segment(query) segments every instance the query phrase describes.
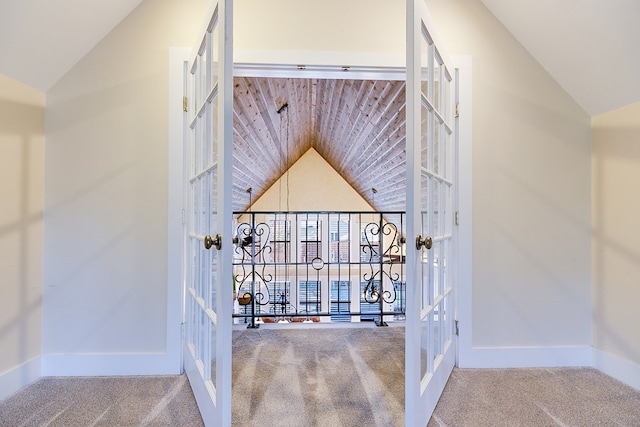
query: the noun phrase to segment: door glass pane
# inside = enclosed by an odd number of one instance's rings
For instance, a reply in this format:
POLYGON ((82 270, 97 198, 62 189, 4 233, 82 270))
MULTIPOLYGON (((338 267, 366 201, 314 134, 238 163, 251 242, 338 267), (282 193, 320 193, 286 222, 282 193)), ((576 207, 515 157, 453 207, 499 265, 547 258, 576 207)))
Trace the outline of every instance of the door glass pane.
POLYGON ((443 65, 443 73, 442 96, 442 115, 447 123, 451 123, 453 116, 454 107, 452 99, 453 83, 452 77, 447 67, 443 65))
POLYGON ((450 294, 446 295, 442 305, 444 310, 442 315, 443 327, 443 341, 445 344, 453 339, 454 324, 454 320, 451 315, 452 311, 450 294))
POLYGON ((211 358, 210 365, 210 378, 214 386, 216 383, 216 368, 217 356, 216 358, 217 353, 216 349, 217 343, 217 326, 214 322, 210 322, 210 328, 211 332, 209 342, 209 353, 211 358))
POLYGON ((192 77, 192 92, 194 103, 195 110, 197 110, 201 104, 203 97, 200 82, 201 65, 199 59, 199 55, 195 59, 191 69, 192 77))
POLYGON ((210 34, 211 46, 211 76, 210 80, 212 89, 218 82, 218 77, 219 73, 218 69, 219 55, 219 26, 215 24, 217 24, 217 16, 213 29, 210 34))
POLYGON ((441 146, 439 137, 441 133, 441 125, 439 121, 433 119, 433 172, 436 174, 441 174, 442 172, 440 165, 441 160, 441 146))
POLYGON ((434 90, 432 99, 431 100, 435 110, 439 112, 441 105, 440 106, 441 92, 441 81, 442 65, 442 61, 436 49, 432 49, 433 59, 433 73, 434 79, 433 86, 434 90))
POLYGON ((450 164, 452 155, 451 144, 449 138, 449 133, 444 123, 440 123, 439 126, 440 129, 439 134, 440 144, 442 148, 441 155, 441 175, 446 179, 450 180, 451 168, 451 164, 450 164))
POLYGON ((443 212, 445 220, 444 229, 444 234, 449 235, 454 231, 452 229, 453 225, 453 219, 454 213, 452 205, 452 186, 450 183, 442 184, 443 194, 443 212))
POLYGON ((430 68, 429 64, 431 55, 429 54, 432 49, 432 44, 431 46, 423 36, 421 40, 421 91, 423 95, 428 100, 430 95, 429 86, 429 76, 430 68))
MULTIPOLYGON (((428 307, 430 303, 430 299, 429 286, 431 279, 430 263, 431 255, 430 251, 424 249, 420 251, 420 277, 417 278, 420 280, 420 285, 418 288, 422 303, 421 308, 424 309, 428 307)), ((428 221, 430 217, 427 210, 422 213, 422 217, 421 236, 428 236, 428 221)))
POLYGON ((442 185, 439 179, 433 178, 433 215, 433 228, 431 231, 433 236, 440 236, 440 224, 442 217, 440 207, 440 203, 441 199, 439 191, 440 191, 442 185))
POLYGON ((210 151, 208 158, 208 164, 211 165, 216 164, 218 159, 218 146, 219 124, 219 116, 218 99, 219 98, 215 97, 212 102, 210 109, 211 125, 212 143, 210 151))
POLYGON ((440 274, 441 272, 439 266, 441 253, 441 249, 442 241, 433 244, 431 251, 433 255, 432 262, 429 264, 433 272, 432 277, 431 288, 432 302, 441 294, 440 285, 440 274))
POLYGON ((442 302, 436 306, 432 312, 433 324, 433 352, 432 354, 434 359, 439 355, 443 354, 442 339, 442 322, 443 304, 442 302))
POLYGON ((195 343, 197 343, 197 328, 194 326, 197 325, 197 320, 196 301, 192 296, 190 292, 187 293, 188 302, 189 314, 187 319, 189 323, 188 334, 187 334, 189 339, 188 343, 194 357, 196 357, 195 347, 195 343))
POLYGON ((429 167, 429 157, 431 153, 428 137, 430 128, 430 118, 429 111, 425 104, 422 104, 421 111, 421 131, 420 135, 421 153, 421 166, 428 169, 429 167))
POLYGON ((208 78, 208 69, 209 63, 208 59, 209 47, 205 35, 205 44, 202 49, 199 53, 199 60, 200 66, 198 72, 200 92, 201 97, 200 97, 198 105, 201 105, 205 100, 208 95, 210 88, 208 78))
POLYGON ((205 297, 205 293, 204 288, 208 280, 208 269, 206 268, 207 262, 209 259, 208 252, 201 243, 198 247, 199 257, 198 259, 199 263, 198 272, 199 270, 199 277, 197 282, 196 293, 196 297, 203 298, 205 297), (201 266, 205 266, 205 268, 201 268, 201 266))
POLYGON ((432 364, 430 356, 431 352, 431 323, 432 325, 431 316, 431 311, 428 315, 421 319, 420 326, 420 347, 421 351, 420 355, 421 375, 421 379, 430 372, 432 364))
MULTIPOLYGON (((219 291, 218 283, 219 258, 220 256, 219 251, 214 248, 212 248, 209 252, 211 256, 211 278, 210 282, 211 284, 209 292, 210 296, 209 306, 214 312, 218 312, 217 306, 219 291)), ((229 280, 232 281, 231 277, 229 280)))
POLYGON ((208 317, 200 305, 199 303, 196 308, 198 315, 198 321, 199 319, 198 328, 198 336, 197 355, 197 359, 204 361, 206 360, 206 350, 207 336, 208 317))

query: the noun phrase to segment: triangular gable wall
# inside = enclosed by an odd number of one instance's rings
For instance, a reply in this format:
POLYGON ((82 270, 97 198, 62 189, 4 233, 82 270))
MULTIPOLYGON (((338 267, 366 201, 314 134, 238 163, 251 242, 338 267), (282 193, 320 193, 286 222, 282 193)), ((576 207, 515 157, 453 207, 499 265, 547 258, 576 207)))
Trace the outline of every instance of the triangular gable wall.
POLYGON ((369 211, 374 210, 347 182, 315 149, 311 148, 257 200, 251 205, 251 210, 256 211, 369 211))

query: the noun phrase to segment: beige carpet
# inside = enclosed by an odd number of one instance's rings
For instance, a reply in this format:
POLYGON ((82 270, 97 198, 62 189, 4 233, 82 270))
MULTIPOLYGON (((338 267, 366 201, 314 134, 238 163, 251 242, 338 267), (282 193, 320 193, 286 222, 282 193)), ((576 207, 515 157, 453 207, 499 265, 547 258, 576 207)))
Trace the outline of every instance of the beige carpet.
POLYGON ((563 427, 640 427, 640 392, 629 387, 591 368, 555 368, 551 369, 493 369, 487 370, 455 369, 427 427, 496 427, 500 426, 563 427))
POLYGON ((330 329, 260 329, 234 332, 233 371, 233 425, 238 427, 251 426, 325 426, 329 427, 350 426, 403 426, 404 419, 404 328, 396 327, 380 328, 370 325, 370 327, 330 329))
MULTIPOLYGON (((280 330, 268 329, 234 331, 233 370, 233 425, 238 427, 377 426, 392 427, 404 425, 404 394, 403 327, 371 328, 346 329, 280 330)), ((640 427, 640 391, 635 390, 591 368, 556 368, 552 369, 503 369, 481 370, 455 369, 427 427, 542 426, 590 427, 595 426, 640 427)), ((178 426, 199 427, 203 425, 186 378, 182 375, 161 377, 43 378, 0 403, 0 427, 33 426, 107 426, 114 427, 143 426, 178 426)))
POLYGON ((0 427, 34 426, 71 427, 100 426, 109 427, 148 426, 187 426, 192 427, 203 426, 195 401, 187 380, 184 376, 137 377, 122 377, 44 378, 27 387, 0 403, 0 427))

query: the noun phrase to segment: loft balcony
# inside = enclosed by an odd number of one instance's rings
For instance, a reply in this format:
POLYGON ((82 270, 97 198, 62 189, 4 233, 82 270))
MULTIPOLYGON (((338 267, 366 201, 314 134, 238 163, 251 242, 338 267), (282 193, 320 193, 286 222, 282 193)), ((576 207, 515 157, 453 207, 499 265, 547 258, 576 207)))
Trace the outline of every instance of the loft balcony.
POLYGON ((335 322, 359 322, 372 321, 381 326, 394 322, 403 322, 405 318, 405 216, 405 212, 235 212, 233 273, 234 287, 234 322, 246 324, 250 328, 258 327, 261 323, 288 322, 312 323, 335 322))

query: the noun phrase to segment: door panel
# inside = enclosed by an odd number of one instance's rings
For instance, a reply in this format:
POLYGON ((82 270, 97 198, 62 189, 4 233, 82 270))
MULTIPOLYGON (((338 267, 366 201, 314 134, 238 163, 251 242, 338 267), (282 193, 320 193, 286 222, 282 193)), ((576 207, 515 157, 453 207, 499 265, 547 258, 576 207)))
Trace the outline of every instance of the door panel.
POLYGON ((231 3, 220 0, 211 10, 189 64, 186 78, 187 106, 185 132, 186 190, 185 283, 185 307, 184 362, 186 371, 204 421, 206 426, 231 426, 231 305, 223 302, 232 300, 232 289, 226 277, 231 278, 231 247, 229 233, 222 225, 231 223, 231 154, 232 150, 231 91, 231 37, 220 37, 221 34, 231 34, 231 3), (228 243, 223 242, 226 235, 228 243))
POLYGON ((406 372, 406 426, 422 426, 426 425, 453 367, 455 360, 453 297, 454 285, 450 271, 454 264, 453 208, 455 139, 453 132, 453 99, 454 90, 453 69, 445 61, 436 41, 432 23, 422 0, 407 0, 407 159, 407 204, 408 238, 407 273, 406 372))

